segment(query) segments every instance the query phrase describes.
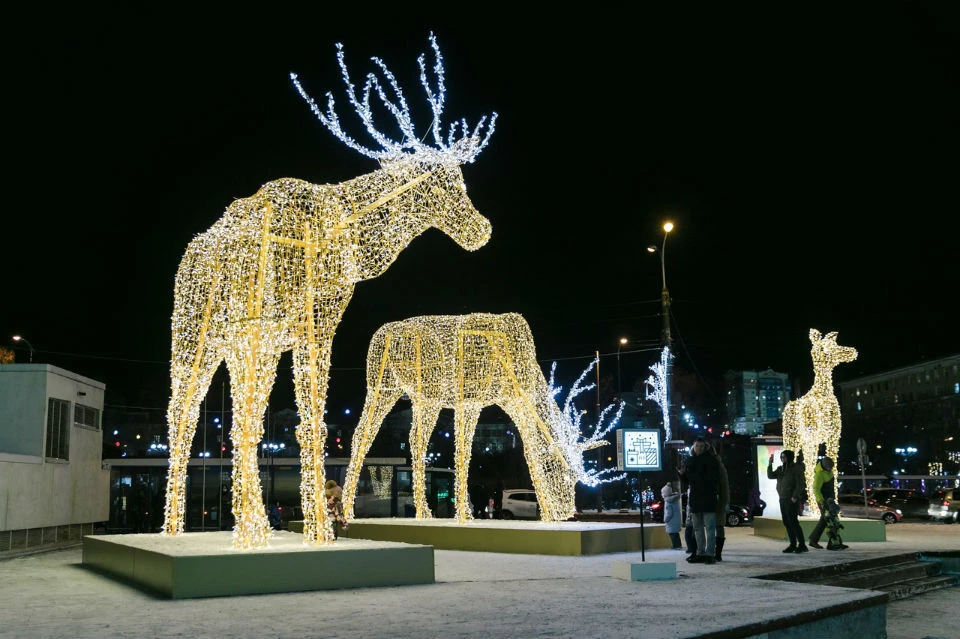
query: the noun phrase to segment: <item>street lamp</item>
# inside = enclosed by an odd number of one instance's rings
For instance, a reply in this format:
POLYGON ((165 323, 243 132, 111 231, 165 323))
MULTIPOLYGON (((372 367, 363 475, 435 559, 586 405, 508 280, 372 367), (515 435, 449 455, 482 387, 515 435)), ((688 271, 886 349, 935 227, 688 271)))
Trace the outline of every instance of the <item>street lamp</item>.
MULTIPOLYGON (((665 246, 667 237, 674 227, 672 222, 668 221, 663 224, 664 235, 662 245, 659 250, 660 256, 662 280, 662 293, 661 297, 662 305, 662 316, 663 320, 662 339, 664 346, 672 346, 669 317, 670 297, 666 282, 665 271, 665 246)), ((647 247, 647 251, 655 254, 658 250, 655 244, 647 247)))
POLYGON ((25 345, 26 344, 29 350, 29 362, 32 363, 34 349, 30 343, 30 342, 20 335, 13 335, 11 340, 18 342, 22 341, 25 345))
POLYGON ((618 396, 618 400, 622 400, 622 386, 621 379, 620 356, 621 348, 629 342, 628 338, 622 337, 618 341, 617 355, 617 378, 618 396))
MULTIPOLYGON (((671 301, 666 282, 665 269, 665 248, 667 237, 674 228, 673 222, 667 221, 662 226, 664 233, 662 244, 659 248, 662 280, 661 307, 662 323, 662 347, 669 347, 672 354, 672 341, 670 327, 670 305, 671 301)), ((668 400, 672 397, 672 377, 669 365, 667 365, 664 372, 666 393, 668 400)), ((659 250, 656 245, 651 245, 646 248, 649 253, 655 253, 659 250)))

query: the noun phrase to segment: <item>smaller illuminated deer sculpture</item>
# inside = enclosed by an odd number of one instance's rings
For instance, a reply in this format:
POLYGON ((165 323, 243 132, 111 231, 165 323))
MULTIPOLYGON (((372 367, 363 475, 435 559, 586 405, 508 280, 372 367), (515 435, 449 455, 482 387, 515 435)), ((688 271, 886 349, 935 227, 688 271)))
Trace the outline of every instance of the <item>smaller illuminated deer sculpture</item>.
POLYGON ((590 486, 622 477, 609 477, 615 470, 585 470, 582 453, 608 443, 602 438, 618 423, 620 412, 604 427, 613 407, 604 410, 591 437, 583 440, 579 431, 582 414, 573 404, 574 397, 594 386, 579 386, 593 366, 589 367, 574 384, 562 408, 556 404, 553 371, 548 384, 536 360, 532 334, 524 318, 515 312, 499 315, 481 313, 459 316, 422 316, 383 325, 372 338, 367 357, 367 394, 364 409, 352 441, 352 451, 344 487, 345 516, 351 520, 360 471, 366 455, 386 415, 404 393, 411 399, 413 420, 410 436, 416 518, 433 518, 425 497, 425 471, 428 442, 442 407, 455 410, 455 477, 456 517, 461 524, 472 518, 467 481, 473 438, 481 410, 486 406, 499 405, 516 424, 522 441, 525 457, 544 521, 563 521, 575 514, 575 485, 579 480, 590 486))
MULTIPOLYGON (((826 454, 836 462, 839 446, 842 425, 839 403, 833 390, 832 371, 838 364, 854 361, 858 356, 856 349, 837 345, 837 332, 831 332, 822 336, 818 330, 810 329, 809 336, 812 346, 811 353, 815 376, 811 390, 802 397, 788 402, 783 411, 782 422, 783 448, 804 453, 807 494, 812 496, 814 472, 819 443, 826 443, 826 454)), ((815 501, 811 500, 810 507, 815 514, 819 514, 815 501)), ((835 482, 837 486, 837 463, 834 467, 835 482)))

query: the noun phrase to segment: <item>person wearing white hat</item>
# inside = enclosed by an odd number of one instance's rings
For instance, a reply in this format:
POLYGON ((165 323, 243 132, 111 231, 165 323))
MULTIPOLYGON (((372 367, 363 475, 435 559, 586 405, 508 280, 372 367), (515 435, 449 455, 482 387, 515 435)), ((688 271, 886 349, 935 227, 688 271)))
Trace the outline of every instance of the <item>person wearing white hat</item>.
POLYGON ((663 520, 665 525, 665 530, 672 543, 672 550, 682 549, 679 532, 681 527, 681 515, 680 511, 681 503, 681 498, 680 494, 674 491, 672 484, 669 482, 662 487, 661 492, 664 502, 663 520))

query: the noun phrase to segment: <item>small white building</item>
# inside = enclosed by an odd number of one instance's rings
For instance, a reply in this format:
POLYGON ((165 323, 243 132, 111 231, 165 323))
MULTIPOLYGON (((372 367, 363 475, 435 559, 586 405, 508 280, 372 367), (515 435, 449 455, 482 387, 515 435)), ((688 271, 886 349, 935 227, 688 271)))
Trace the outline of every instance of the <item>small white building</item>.
POLYGON ((102 421, 105 384, 51 365, 31 364, 0 364, 0 551, 25 548, 73 539, 92 532, 94 525, 109 518, 109 471, 102 468, 102 421))

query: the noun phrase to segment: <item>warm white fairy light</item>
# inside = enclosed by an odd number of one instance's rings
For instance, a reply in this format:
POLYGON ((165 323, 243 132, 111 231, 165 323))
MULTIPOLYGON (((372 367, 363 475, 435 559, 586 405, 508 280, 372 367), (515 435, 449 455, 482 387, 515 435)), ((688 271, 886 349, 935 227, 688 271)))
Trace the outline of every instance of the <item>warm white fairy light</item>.
POLYGON ((570 396, 564 410, 556 404, 553 387, 547 383, 537 362, 532 334, 524 318, 515 312, 499 315, 479 313, 460 316, 422 316, 383 325, 372 338, 367 356, 367 395, 362 416, 352 439, 352 452, 344 487, 345 516, 351 520, 360 470, 366 455, 388 412, 405 393, 410 398, 413 415, 410 438, 413 491, 417 520, 433 518, 425 494, 426 449, 441 408, 455 410, 455 498, 457 519, 461 524, 472 518, 467 479, 474 434, 482 408, 498 404, 514 422, 522 439, 525 458, 544 521, 564 521, 575 513, 575 486, 578 481, 601 482, 600 473, 584 471, 582 452, 603 444, 599 441, 616 423, 597 430, 591 439, 579 442, 579 421, 570 396))
POLYGON ((652 373, 645 382, 646 390, 645 399, 655 401, 661 409, 665 441, 671 441, 672 433, 670 422, 668 389, 667 380, 670 362, 673 357, 668 345, 662 349, 660 360, 649 367, 652 373))
MULTIPOLYGON (((783 449, 803 452, 805 467, 807 494, 813 495, 813 481, 818 449, 821 443, 825 444, 826 454, 834 460, 834 471, 835 485, 839 485, 837 458, 842 425, 840 407, 833 388, 832 371, 838 364, 854 361, 858 356, 856 349, 837 345, 837 332, 831 332, 822 336, 818 330, 810 329, 809 336, 812 346, 811 353, 815 377, 811 390, 802 397, 787 403, 782 416, 783 449)), ((809 501, 809 508, 814 515, 820 515, 815 499, 809 501)))
POLYGON ((394 470, 392 466, 376 466, 368 468, 373 494, 376 498, 389 500, 392 495, 392 491, 394 470))
MULTIPOLYGON (((213 226, 190 242, 177 272, 172 323, 171 396, 168 412, 170 454, 163 534, 178 535, 184 531, 186 471, 202 400, 221 361, 227 360, 233 403, 233 479, 234 549, 265 547, 270 531, 260 486, 257 448, 264 432, 262 419, 281 353, 292 350, 296 400, 300 419, 296 434, 301 450, 301 494, 306 544, 326 544, 335 540, 323 498, 327 428, 323 421, 334 334, 357 282, 381 275, 413 239, 429 228, 438 228, 471 252, 484 245, 490 237, 490 222, 476 211, 467 195, 460 164, 473 160, 490 138, 493 120, 483 141, 479 137, 480 126, 472 135, 440 141, 435 149, 418 141, 404 100, 391 104, 372 74, 368 75, 363 98, 357 101, 338 45, 341 69, 358 116, 383 150, 373 151, 356 143, 342 131, 330 97, 327 115, 321 114, 293 76, 296 86, 326 127, 347 145, 381 162, 381 169, 340 184, 317 185, 289 178, 268 182, 252 197, 236 200, 213 226), (375 131, 369 101, 372 88, 397 120, 405 139, 397 142, 375 131)), ((436 94, 426 85, 428 98, 435 114, 441 113, 444 97, 442 77, 436 94)), ((377 60, 395 94, 402 95, 393 75, 377 60)))

